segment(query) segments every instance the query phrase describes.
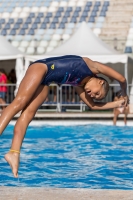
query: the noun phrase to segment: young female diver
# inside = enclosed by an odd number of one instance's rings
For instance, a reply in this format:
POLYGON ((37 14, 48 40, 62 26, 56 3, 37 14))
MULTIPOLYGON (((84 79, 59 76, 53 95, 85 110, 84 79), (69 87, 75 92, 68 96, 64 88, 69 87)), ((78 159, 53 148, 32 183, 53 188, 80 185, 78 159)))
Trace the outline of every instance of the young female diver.
POLYGON ((36 61, 30 65, 20 85, 16 96, 12 103, 6 107, 2 114, 0 118, 0 133, 1 135, 8 124, 16 114, 20 111, 22 111, 20 116, 17 121, 14 130, 14 137, 12 141, 11 149, 5 156, 6 161, 10 164, 14 175, 14 177, 18 177, 18 171, 20 154, 20 150, 25 134, 28 125, 33 118, 38 108, 45 100, 48 94, 48 85, 53 82, 60 84, 69 84, 75 86, 77 92, 80 97, 90 108, 94 110, 98 110, 109 109, 117 107, 126 106, 128 103, 128 97, 126 91, 127 86, 125 78, 120 74, 114 70, 104 65, 97 62, 93 61, 86 57, 67 55, 69 56, 54 57, 36 61), (101 99, 105 97, 108 91, 109 86, 106 80, 100 78, 95 75, 100 73, 110 77, 117 80, 120 84, 122 92, 122 98, 118 101, 110 102, 106 103, 94 102, 93 99, 101 99))

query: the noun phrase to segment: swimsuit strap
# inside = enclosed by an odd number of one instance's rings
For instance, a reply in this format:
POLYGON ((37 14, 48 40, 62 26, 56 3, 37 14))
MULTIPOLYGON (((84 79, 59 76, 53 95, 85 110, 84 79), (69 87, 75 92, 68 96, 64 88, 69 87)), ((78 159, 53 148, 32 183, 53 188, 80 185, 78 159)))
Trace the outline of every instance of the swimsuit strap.
POLYGON ((11 149, 10 148, 10 152, 11 152, 19 153, 20 155, 20 151, 15 150, 11 149))

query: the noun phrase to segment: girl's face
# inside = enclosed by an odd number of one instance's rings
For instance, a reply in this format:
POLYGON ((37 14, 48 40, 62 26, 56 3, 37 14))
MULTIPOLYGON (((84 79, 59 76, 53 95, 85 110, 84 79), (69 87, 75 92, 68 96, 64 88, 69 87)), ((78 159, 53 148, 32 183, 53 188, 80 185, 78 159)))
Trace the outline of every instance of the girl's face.
POLYGON ((98 99, 103 99, 105 96, 105 92, 103 88, 104 80, 99 79, 94 77, 92 77, 86 84, 84 88, 86 92, 91 98, 98 99))

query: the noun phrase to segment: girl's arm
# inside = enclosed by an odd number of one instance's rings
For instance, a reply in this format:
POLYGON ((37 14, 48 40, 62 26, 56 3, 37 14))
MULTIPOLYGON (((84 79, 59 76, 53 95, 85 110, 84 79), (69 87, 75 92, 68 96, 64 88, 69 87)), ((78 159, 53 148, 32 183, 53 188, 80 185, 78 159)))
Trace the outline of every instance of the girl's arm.
POLYGON ((86 58, 88 59, 84 58, 92 72, 95 74, 100 74, 100 73, 104 75, 114 79, 118 81, 120 84, 122 93, 121 94, 125 100, 125 105, 127 105, 129 100, 127 94, 127 82, 124 76, 119 73, 113 69, 107 66, 95 61, 93 61, 88 58, 86 58))
POLYGON ((76 91, 83 102, 93 110, 97 110, 110 109, 117 107, 120 107, 124 105, 125 101, 124 99, 119 100, 117 101, 105 103, 99 102, 94 102, 92 98, 86 93, 82 87, 75 87, 76 91))

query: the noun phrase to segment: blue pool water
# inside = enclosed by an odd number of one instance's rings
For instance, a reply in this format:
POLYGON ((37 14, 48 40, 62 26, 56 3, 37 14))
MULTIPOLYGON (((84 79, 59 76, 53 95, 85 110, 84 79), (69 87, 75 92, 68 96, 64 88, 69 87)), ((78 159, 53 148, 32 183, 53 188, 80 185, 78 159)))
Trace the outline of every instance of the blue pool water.
POLYGON ((133 189, 133 134, 132 127, 120 127, 101 125, 67 126, 29 126, 21 151, 21 159, 19 171, 19 180, 14 178, 8 165, 4 159, 4 155, 10 147, 12 136, 13 126, 9 125, 0 138, 0 186, 21 186, 40 187, 77 188, 108 189, 133 189))

